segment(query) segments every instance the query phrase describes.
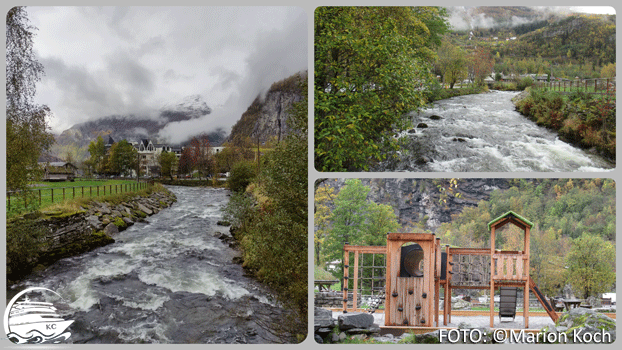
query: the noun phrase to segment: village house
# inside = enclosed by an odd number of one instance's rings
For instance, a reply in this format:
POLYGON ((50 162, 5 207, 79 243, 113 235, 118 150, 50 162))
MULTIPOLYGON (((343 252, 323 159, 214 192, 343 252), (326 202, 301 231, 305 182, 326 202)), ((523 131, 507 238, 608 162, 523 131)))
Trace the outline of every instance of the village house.
POLYGON ((76 177, 77 167, 71 163, 65 162, 48 162, 44 163, 38 163, 42 166, 44 174, 43 175, 43 180, 52 182, 55 181, 74 181, 75 177, 76 177))

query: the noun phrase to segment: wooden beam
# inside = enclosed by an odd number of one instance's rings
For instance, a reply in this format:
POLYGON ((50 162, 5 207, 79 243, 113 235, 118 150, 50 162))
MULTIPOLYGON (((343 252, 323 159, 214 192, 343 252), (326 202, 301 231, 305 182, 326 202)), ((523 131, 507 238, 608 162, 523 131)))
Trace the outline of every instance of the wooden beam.
POLYGON ((360 246, 348 245, 344 245, 344 251, 352 252, 357 251, 361 253, 384 254, 382 253, 386 254, 386 246, 360 246))

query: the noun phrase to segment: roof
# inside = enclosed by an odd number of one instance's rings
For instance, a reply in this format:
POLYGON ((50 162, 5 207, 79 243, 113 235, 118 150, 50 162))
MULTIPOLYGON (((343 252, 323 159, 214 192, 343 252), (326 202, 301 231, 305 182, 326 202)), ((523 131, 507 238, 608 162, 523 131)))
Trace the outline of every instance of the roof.
POLYGON ((51 165, 46 167, 46 171, 49 173, 56 174, 73 174, 73 171, 64 167, 60 166, 51 166, 51 165))
MULTIPOLYGON (((510 221, 516 224, 521 223, 530 228, 531 228, 535 225, 534 224, 528 220, 512 211, 509 211, 504 214, 489 222, 488 225, 488 229, 490 230, 492 226, 497 226, 497 224, 500 224, 501 226, 510 221), (500 223, 505 219, 509 220, 506 222, 500 223)), ((522 225, 518 225, 516 226, 520 226, 522 225)))

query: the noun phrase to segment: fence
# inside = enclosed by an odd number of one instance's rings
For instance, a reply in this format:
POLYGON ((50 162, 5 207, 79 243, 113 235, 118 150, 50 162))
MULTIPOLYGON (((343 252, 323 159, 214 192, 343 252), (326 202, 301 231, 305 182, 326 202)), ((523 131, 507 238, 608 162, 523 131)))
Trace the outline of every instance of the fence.
MULTIPOLYGON (((40 206, 45 202, 47 203, 49 198, 51 203, 58 202, 70 199, 89 197, 97 197, 120 193, 133 192, 144 189, 152 185, 152 183, 144 182, 133 182, 135 183, 116 184, 92 186, 80 186, 70 187, 48 188, 29 190, 35 194, 40 206)), ((7 192, 7 210, 11 209, 11 196, 16 197, 16 194, 12 192, 7 192)), ((27 203, 23 202, 24 206, 26 207, 27 203)))
POLYGON ((616 86, 615 78, 597 78, 599 79, 572 80, 550 81, 538 81, 534 83, 534 87, 541 89, 546 89, 552 91, 562 92, 563 93, 582 92, 590 94, 611 95, 615 98, 616 86))

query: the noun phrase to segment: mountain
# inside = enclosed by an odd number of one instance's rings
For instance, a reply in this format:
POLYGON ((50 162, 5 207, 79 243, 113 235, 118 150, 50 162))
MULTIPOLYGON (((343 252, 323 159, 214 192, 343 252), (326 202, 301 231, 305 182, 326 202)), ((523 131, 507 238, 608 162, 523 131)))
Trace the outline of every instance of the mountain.
POLYGON ((237 138, 249 137, 255 140, 259 137, 260 142, 265 143, 272 139, 277 141, 281 139, 291 131, 287 122, 289 115, 289 109, 295 103, 300 101, 307 92, 300 89, 300 83, 307 78, 307 72, 300 72, 273 84, 264 96, 259 95, 242 115, 239 121, 234 125, 227 141, 231 141, 237 138))
MULTIPOLYGON (((116 141, 126 139, 130 141, 137 141, 143 138, 150 138, 157 139, 160 130, 168 123, 200 118, 211 113, 212 109, 207 104, 200 95, 191 95, 178 102, 167 104, 160 108, 157 117, 152 117, 136 115, 116 115, 108 116, 95 120, 77 124, 66 130, 56 137, 56 143, 52 148, 52 153, 62 158, 69 154, 77 161, 82 161, 89 157, 88 146, 90 142, 100 136, 107 140, 108 135, 116 141)), ((212 144, 218 145, 225 139, 225 132, 217 131, 214 136, 212 144)))
POLYGON ((546 25, 519 36, 518 40, 510 41, 504 50, 516 56, 567 57, 581 61, 593 61, 598 66, 609 63, 615 63, 616 53, 616 17, 611 15, 572 15, 557 21, 551 21, 546 25))
MULTIPOLYGON (((511 188, 511 179, 493 178, 483 179, 471 178, 457 179, 457 186, 456 193, 460 193, 460 197, 448 196, 441 203, 441 192, 438 187, 449 188, 449 179, 361 179, 362 184, 371 189, 367 197, 371 202, 387 204, 393 207, 398 219, 399 224, 403 227, 414 227, 418 224, 423 224, 426 230, 433 232, 443 223, 451 222, 453 216, 461 213, 464 208, 476 206, 482 200, 489 200, 491 193, 495 190, 505 190, 511 188)), ((338 190, 345 185, 345 179, 328 179, 322 183, 338 190)))

